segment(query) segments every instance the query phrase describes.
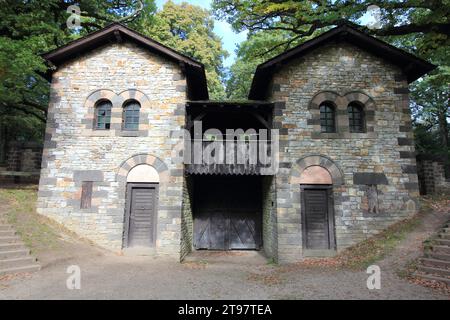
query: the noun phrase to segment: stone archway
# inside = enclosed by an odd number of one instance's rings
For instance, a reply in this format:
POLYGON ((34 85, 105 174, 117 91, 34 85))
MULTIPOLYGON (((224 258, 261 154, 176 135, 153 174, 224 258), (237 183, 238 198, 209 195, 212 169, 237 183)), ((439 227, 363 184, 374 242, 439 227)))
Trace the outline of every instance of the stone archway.
POLYGON ((342 185, 344 181, 342 172, 334 162, 328 157, 321 155, 310 155, 297 160, 291 171, 290 184, 294 186, 300 191, 299 199, 300 205, 299 212, 301 217, 303 253, 306 256, 325 256, 334 254, 336 249, 335 225, 334 196, 333 188, 342 185))
POLYGON ((148 154, 138 154, 131 157, 125 161, 119 166, 116 176, 116 180, 120 183, 126 183, 127 177, 130 170, 139 165, 145 164, 150 166, 154 168, 158 172, 160 181, 161 183, 167 181, 168 175, 169 177, 168 169, 167 165, 163 161, 156 157, 152 155, 148 154))
POLYGON ((305 185, 303 184, 314 185, 332 185, 332 178, 330 174, 326 169, 321 166, 316 165, 312 165, 314 166, 307 167, 301 174, 299 183, 305 185))
POLYGON ((157 246, 157 232, 159 205, 159 196, 160 190, 166 191, 169 174, 168 166, 161 160, 153 155, 145 154, 138 154, 129 158, 120 165, 116 175, 116 179, 119 184, 119 196, 124 207, 124 217, 123 248, 137 247, 150 248, 157 246))
POLYGON ((127 179, 127 183, 158 183, 160 182, 159 175, 157 171, 153 166, 146 164, 140 164, 138 165, 137 165, 128 172, 127 179))
POLYGON ((344 177, 342 172, 339 168, 334 161, 327 157, 322 155, 311 155, 298 159, 292 168, 291 173, 290 184, 302 184, 301 176, 305 169, 310 167, 317 166, 321 167, 327 170, 331 177, 333 187, 334 186, 339 186, 344 184, 344 177))

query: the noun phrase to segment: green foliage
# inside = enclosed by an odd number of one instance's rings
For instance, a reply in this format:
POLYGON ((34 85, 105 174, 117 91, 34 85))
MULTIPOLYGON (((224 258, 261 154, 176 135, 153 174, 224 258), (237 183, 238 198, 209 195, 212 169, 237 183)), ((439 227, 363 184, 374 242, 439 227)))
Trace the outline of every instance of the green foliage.
POLYGON ((223 73, 222 61, 227 54, 222 48, 220 39, 213 32, 213 22, 209 12, 197 7, 185 4, 177 5, 171 2, 167 3, 162 11, 155 16, 156 6, 153 0, 73 0, 31 0, 27 1, 3 0, 0 15, 0 162, 2 161, 7 140, 29 140, 42 141, 44 131, 49 93, 49 82, 43 77, 48 68, 40 54, 65 44, 70 41, 102 28, 112 22, 119 21, 140 32, 144 32, 171 47, 205 63, 211 96, 215 98, 223 98, 224 89, 220 79, 223 73), (70 15, 67 11, 68 5, 77 5, 81 10, 81 28, 69 29, 66 24, 70 15), (138 14, 133 14, 138 9, 138 14))
POLYGON ((187 3, 176 4, 171 1, 167 1, 164 6, 163 9, 156 14, 153 21, 144 21, 139 29, 144 33, 156 40, 178 51, 203 63, 205 67, 208 83, 208 87, 211 99, 222 99, 225 95, 224 87, 221 81, 223 74, 223 59, 227 57, 227 53, 222 47, 221 39, 213 32, 214 23, 209 11, 205 10, 198 6, 191 5, 187 3))
MULTIPOLYGON (((3 149, 7 140, 26 139, 38 140, 42 139, 49 94, 49 83, 43 76, 48 68, 40 54, 62 45, 89 32, 96 30, 131 13, 138 4, 136 0, 81 0, 77 1, 57 0, 31 0, 27 1, 3 0, 1 4, 0 17, 0 143, 3 149), (66 22, 70 15, 67 11, 68 5, 78 5, 81 10, 81 29, 75 30, 67 28, 66 22)), ((154 0, 143 0, 144 7, 140 16, 128 21, 130 25, 135 24, 155 10, 154 0)))
POLYGON ((435 154, 440 154, 450 156, 449 151, 449 127, 448 123, 449 113, 449 102, 450 92, 448 76, 448 72, 444 70, 433 75, 428 76, 418 81, 411 86, 411 93, 414 130, 416 143, 416 148, 420 153, 435 154))
POLYGON ((237 50, 237 58, 235 62, 230 68, 229 74, 226 83, 226 88, 227 98, 234 99, 246 99, 248 95, 256 67, 261 63, 277 55, 282 53, 288 49, 295 46, 316 36, 316 33, 310 36, 299 39, 293 39, 293 41, 286 43, 286 39, 292 38, 291 32, 277 30, 272 32, 260 31, 249 35, 248 39, 240 44, 237 50))
POLYGON ((237 49, 237 60, 230 70, 227 83, 227 96, 234 98, 243 98, 248 94, 252 76, 257 64, 315 36, 344 21, 350 21, 356 24, 361 23, 369 5, 377 5, 381 10, 379 29, 371 29, 365 26, 358 26, 363 30, 438 65, 438 69, 411 85, 412 97, 413 118, 418 136, 418 149, 426 153, 448 153, 448 136, 450 65, 450 43, 449 34, 450 0, 409 0, 401 1, 379 0, 359 0, 355 1, 337 0, 315 1, 267 0, 213 0, 213 10, 216 16, 229 22, 236 31, 248 30, 249 34, 248 39, 237 49))

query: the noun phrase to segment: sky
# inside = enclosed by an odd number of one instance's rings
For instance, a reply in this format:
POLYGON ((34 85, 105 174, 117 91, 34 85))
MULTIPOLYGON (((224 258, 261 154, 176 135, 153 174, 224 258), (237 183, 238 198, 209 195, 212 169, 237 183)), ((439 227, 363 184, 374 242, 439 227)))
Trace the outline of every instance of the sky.
MULTIPOLYGON (((215 26, 214 30, 217 35, 222 38, 223 48, 228 51, 229 55, 227 59, 225 59, 224 64, 225 67, 230 67, 233 63, 236 57, 235 50, 237 48, 237 44, 245 40, 247 36, 247 32, 242 32, 238 34, 233 31, 230 24, 224 21, 215 20, 215 26)), ((209 10, 211 4, 211 0, 184 0, 184 1, 194 5, 197 5, 209 10)), ((155 0, 158 9, 161 9, 167 0, 155 0)), ((183 0, 171 0, 176 3, 180 3, 183 2, 183 0)))

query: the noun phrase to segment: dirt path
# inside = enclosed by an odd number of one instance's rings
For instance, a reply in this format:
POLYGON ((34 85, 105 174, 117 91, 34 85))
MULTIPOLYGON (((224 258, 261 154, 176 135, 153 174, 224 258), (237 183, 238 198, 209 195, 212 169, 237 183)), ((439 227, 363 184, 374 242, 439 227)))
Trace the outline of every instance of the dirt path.
POLYGON ((445 223, 450 219, 450 210, 443 208, 442 209, 429 212, 420 220, 420 224, 402 240, 390 254, 378 263, 380 267, 384 267, 387 269, 396 270, 401 269, 408 263, 422 256, 423 254, 423 242, 431 236, 445 223))
POLYGON ((82 241, 63 234, 57 237, 58 249, 41 250, 38 256, 43 262, 43 269, 39 272, 30 275, 0 280, 0 299, 442 299, 449 300, 449 296, 428 288, 417 285, 399 277, 397 271, 412 259, 421 255, 422 241, 429 237, 431 233, 450 216, 448 211, 425 214, 421 222, 387 257, 375 263, 381 267, 381 290, 368 290, 366 285, 367 275, 365 271, 338 270, 327 267, 309 267, 304 264, 276 266, 269 264, 262 258, 254 253, 231 254, 210 259, 199 259, 183 264, 164 258, 119 256, 112 253, 100 250, 82 241), (69 265, 78 265, 81 270, 81 290, 69 290, 66 286, 67 275, 66 270, 69 265))

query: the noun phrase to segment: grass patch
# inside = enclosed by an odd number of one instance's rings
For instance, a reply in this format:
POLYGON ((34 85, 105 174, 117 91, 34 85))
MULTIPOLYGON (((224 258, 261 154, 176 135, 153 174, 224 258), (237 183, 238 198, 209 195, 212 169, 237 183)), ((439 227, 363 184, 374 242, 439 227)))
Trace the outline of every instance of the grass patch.
POLYGON ((396 245, 407 236, 406 235, 417 227, 420 224, 422 212, 410 218, 400 221, 390 226, 380 233, 345 250, 336 257, 340 262, 341 267, 358 270, 366 269, 370 265, 383 258, 395 249, 396 245))
POLYGON ((2 206, 0 209, 0 213, 6 217, 6 221, 14 226, 18 234, 29 248, 34 252, 38 252, 44 249, 49 249, 58 248, 59 231, 53 227, 51 222, 46 218, 37 214, 35 210, 35 205, 37 198, 37 186, 18 186, 6 189, 4 188, 0 189, 0 202, 2 206))

